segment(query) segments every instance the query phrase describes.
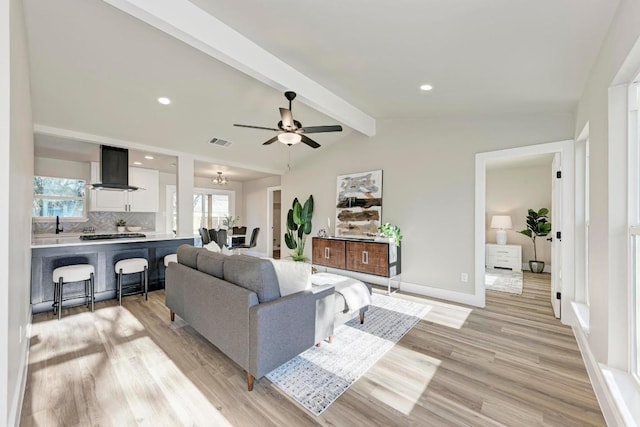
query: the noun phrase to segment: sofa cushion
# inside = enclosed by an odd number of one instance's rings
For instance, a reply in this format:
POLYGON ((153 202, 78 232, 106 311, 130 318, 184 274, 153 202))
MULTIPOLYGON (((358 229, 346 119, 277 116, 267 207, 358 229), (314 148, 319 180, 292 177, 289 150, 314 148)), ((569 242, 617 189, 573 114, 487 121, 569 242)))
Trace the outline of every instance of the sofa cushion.
POLYGON ((270 261, 254 257, 243 255, 233 255, 226 258, 223 265, 224 280, 235 284, 256 293, 260 303, 271 301, 280 297, 278 282, 273 266, 270 261))
POLYGON ((177 251, 177 255, 178 263, 182 264, 195 269, 197 265, 197 256, 200 249, 190 245, 180 245, 177 251))
POLYGON ((208 250, 198 251, 197 262, 197 270, 202 272, 213 276, 219 279, 223 279, 223 264, 225 260, 229 257, 217 252, 212 252, 208 250))
POLYGON ((284 297, 285 296, 298 292, 311 289, 311 264, 306 263, 280 259, 267 259, 273 264, 279 284, 280 295, 284 297))

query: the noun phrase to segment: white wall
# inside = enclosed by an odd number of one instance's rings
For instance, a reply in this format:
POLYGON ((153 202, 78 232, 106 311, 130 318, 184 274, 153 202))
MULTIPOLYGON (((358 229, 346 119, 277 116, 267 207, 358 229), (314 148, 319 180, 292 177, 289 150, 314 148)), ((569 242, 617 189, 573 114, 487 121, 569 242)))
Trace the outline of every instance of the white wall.
MULTIPOLYGON (((489 228, 492 215, 510 215, 512 219, 513 229, 507 231, 508 244, 522 245, 522 260, 524 265, 534 258, 533 244, 530 238, 517 232, 526 228, 526 218, 529 208, 537 210, 543 207, 549 209, 549 221, 553 223, 551 216, 551 159, 546 166, 527 167, 486 170, 486 239, 488 243, 496 243, 496 230, 489 228)), ((544 238, 537 238, 537 255, 539 260, 551 266, 551 243, 544 238)))
POLYGON ((30 273, 31 253, 30 249, 31 221, 30 217, 33 175, 33 141, 27 46, 22 5, 20 0, 2 0, 0 4, 0 90, 0 175, 1 196, 0 233, 5 237, 0 240, 0 413, 0 425, 17 425, 22 401, 24 381, 26 374, 28 342, 25 335, 31 323, 30 306, 30 273))
POLYGON ((62 160, 40 157, 35 157, 34 162, 34 174, 38 176, 44 176, 62 178, 68 178, 83 179, 90 183, 91 173, 91 167, 90 162, 83 162, 62 160))
POLYGON ((640 35, 640 0, 622 0, 590 75, 578 107, 575 128, 576 137, 588 122, 589 128, 590 156, 590 208, 589 265, 590 332, 588 338, 589 348, 599 363, 611 364, 621 369, 627 369, 628 355, 628 297, 626 280, 611 280, 610 275, 627 272, 626 257, 613 256, 619 247, 626 249, 626 224, 621 224, 616 215, 627 212, 626 202, 615 196, 626 195, 626 164, 622 161, 612 165, 608 161, 613 151, 626 151, 626 140, 611 140, 609 122, 609 95, 610 87, 633 79, 633 73, 640 71, 639 50, 634 48, 640 35))
MULTIPOLYGON (((315 204, 312 235, 326 226, 326 217, 335 217, 336 189, 336 176, 343 174, 379 169, 383 169, 383 196, 382 221, 397 224, 403 232, 402 253, 402 281, 418 285, 424 288, 429 287, 470 294, 474 293, 474 219, 475 153, 572 138, 574 121, 572 115, 527 114, 513 115, 394 120, 378 120, 378 134, 370 139, 360 135, 326 149, 318 150, 310 160, 297 166, 282 178, 283 218, 286 214, 288 205, 294 197, 305 198, 310 194, 314 194, 315 204), (469 273, 469 280, 466 284, 460 281, 460 272, 469 273)), ((309 244, 307 257, 311 255, 309 244)))
MULTIPOLYGON (((267 214, 268 210, 267 201, 267 187, 280 186, 281 180, 281 176, 272 176, 256 180, 244 181, 244 217, 241 218, 241 223, 247 226, 248 239, 252 229, 258 226, 261 230, 258 236, 257 246, 252 251, 267 255, 267 229, 271 227, 267 220, 267 214)), ((286 207, 286 198, 284 201, 286 207)))

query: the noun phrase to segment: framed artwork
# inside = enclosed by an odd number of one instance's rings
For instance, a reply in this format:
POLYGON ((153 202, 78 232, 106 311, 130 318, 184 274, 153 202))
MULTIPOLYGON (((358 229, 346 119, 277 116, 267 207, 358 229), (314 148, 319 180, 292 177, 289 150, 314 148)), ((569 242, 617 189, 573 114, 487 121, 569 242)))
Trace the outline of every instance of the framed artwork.
POLYGON ((337 176, 337 196, 335 230, 335 236, 340 237, 372 238, 376 236, 381 222, 382 200, 382 170, 373 171, 337 176))

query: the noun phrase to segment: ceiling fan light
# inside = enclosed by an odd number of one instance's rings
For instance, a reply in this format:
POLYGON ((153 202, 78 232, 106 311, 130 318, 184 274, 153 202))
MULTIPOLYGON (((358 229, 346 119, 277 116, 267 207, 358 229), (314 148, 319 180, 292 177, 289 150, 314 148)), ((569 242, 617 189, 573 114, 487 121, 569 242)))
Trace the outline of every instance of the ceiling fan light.
POLYGON ((278 134, 278 140, 283 143, 287 145, 293 145, 298 143, 301 142, 301 135, 298 134, 293 132, 286 132, 278 134))

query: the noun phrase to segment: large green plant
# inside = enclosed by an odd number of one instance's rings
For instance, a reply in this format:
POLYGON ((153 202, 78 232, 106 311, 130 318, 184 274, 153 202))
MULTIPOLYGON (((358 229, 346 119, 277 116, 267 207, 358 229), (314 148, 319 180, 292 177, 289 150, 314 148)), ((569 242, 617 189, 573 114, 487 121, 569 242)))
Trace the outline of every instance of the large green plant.
POLYGON ((534 248, 534 261, 537 262, 536 237, 545 237, 551 232, 552 226, 550 222, 548 222, 548 216, 549 210, 545 208, 542 208, 536 212, 532 209, 528 209, 527 222, 527 228, 518 232, 532 239, 534 248))
POLYGON ((287 231, 284 236, 287 247, 294 251, 290 257, 295 261, 306 261, 309 259, 304 254, 304 249, 307 235, 311 234, 312 222, 312 217, 314 205, 313 197, 311 194, 302 206, 296 197, 294 200, 292 206, 288 212, 287 219, 287 231))

